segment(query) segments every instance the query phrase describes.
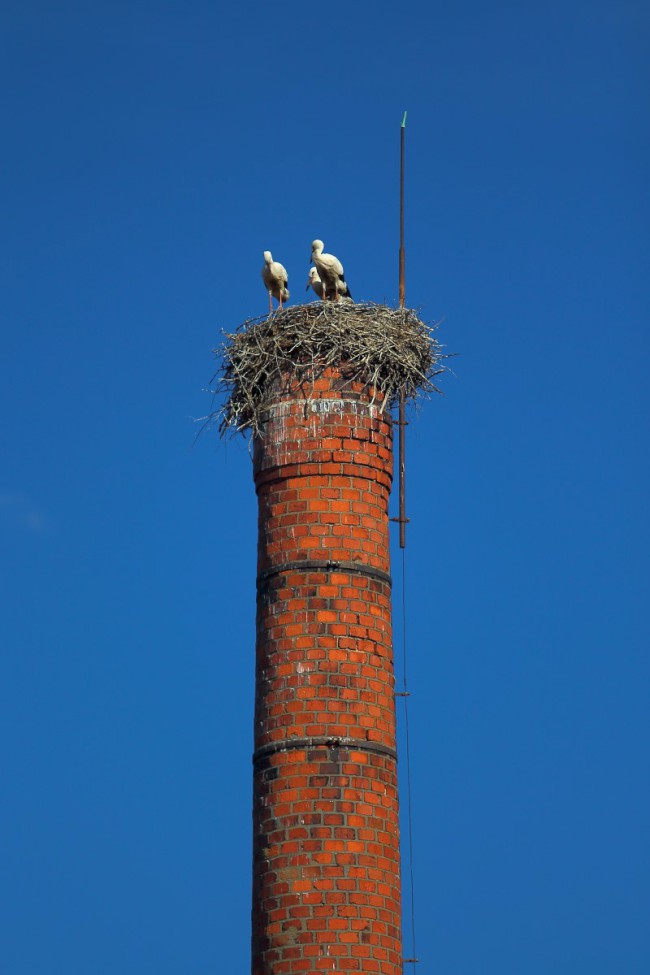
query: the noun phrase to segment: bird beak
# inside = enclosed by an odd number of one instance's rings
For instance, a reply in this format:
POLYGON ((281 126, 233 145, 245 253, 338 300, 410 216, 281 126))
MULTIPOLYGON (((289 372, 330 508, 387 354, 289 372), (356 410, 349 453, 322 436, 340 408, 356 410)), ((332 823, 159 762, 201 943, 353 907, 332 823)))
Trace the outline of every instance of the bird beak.
POLYGON ((311 283, 311 279, 308 279, 307 284, 305 290, 308 291, 310 287, 311 283))

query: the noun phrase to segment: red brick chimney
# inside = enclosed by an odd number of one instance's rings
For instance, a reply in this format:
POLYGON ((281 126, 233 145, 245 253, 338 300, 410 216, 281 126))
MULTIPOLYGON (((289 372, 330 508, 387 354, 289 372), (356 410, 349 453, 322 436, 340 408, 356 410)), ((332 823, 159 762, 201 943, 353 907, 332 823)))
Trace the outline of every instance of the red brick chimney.
POLYGON ((254 475, 259 504, 253 836, 252 975, 305 975, 330 971, 402 975, 399 837, 391 615, 388 502, 392 479, 392 419, 359 383, 342 382, 339 372, 330 369, 306 390, 277 387, 254 445, 254 475))

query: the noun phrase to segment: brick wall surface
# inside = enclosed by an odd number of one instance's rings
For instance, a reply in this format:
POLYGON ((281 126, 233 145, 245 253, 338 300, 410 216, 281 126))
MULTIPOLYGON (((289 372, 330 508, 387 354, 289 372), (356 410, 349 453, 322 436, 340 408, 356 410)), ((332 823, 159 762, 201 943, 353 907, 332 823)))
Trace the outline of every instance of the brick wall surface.
POLYGON ((314 383, 306 400, 304 390, 279 391, 254 448, 254 474, 259 503, 259 524, 253 828, 254 832, 252 975, 288 975, 329 971, 397 974, 402 972, 398 813, 390 597, 388 500, 392 479, 392 422, 359 386, 342 382, 338 373, 330 371, 314 383))

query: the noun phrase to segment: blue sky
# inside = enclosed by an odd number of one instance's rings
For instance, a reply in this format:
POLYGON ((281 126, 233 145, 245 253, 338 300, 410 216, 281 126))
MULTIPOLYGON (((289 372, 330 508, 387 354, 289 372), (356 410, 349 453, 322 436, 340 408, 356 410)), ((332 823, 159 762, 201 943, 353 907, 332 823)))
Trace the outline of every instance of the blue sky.
MULTIPOLYGON (((3 378, 0 388, 1 699, 0 968, 11 975, 197 975, 248 970, 256 506, 246 441, 194 440, 220 334, 267 307, 260 272, 265 248, 288 267, 293 302, 304 300, 311 240, 318 236, 343 260, 354 298, 394 302, 397 296, 397 194, 399 123, 407 108, 407 296, 457 357, 440 397, 424 405, 408 427, 408 538, 406 578, 418 975, 634 975, 650 970, 648 805, 648 297, 648 7, 630 2, 414 4, 352 3, 333 12, 306 4, 25 3, 0 13, 2 104, 0 272, 3 378)), ((401 570, 395 548, 395 625, 401 633, 401 570)))

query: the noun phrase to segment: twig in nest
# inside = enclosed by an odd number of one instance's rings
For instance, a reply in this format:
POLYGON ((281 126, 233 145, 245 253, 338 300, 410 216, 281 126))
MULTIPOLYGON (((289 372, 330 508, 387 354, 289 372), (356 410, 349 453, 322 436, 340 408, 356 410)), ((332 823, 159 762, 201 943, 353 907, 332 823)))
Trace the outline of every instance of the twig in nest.
POLYGON ((381 409, 394 406, 403 390, 406 399, 414 401, 420 396, 440 391, 431 379, 445 370, 441 363, 445 356, 434 334, 436 326, 425 325, 412 309, 391 309, 384 305, 322 302, 285 308, 271 315, 248 320, 232 334, 226 333, 223 345, 214 351, 220 361, 217 386, 212 392, 222 400, 221 406, 206 418, 207 425, 218 424, 221 436, 249 430, 260 434, 262 415, 269 405, 279 383, 290 378, 309 385, 330 366, 341 369, 346 380, 357 382, 382 393, 381 409))

